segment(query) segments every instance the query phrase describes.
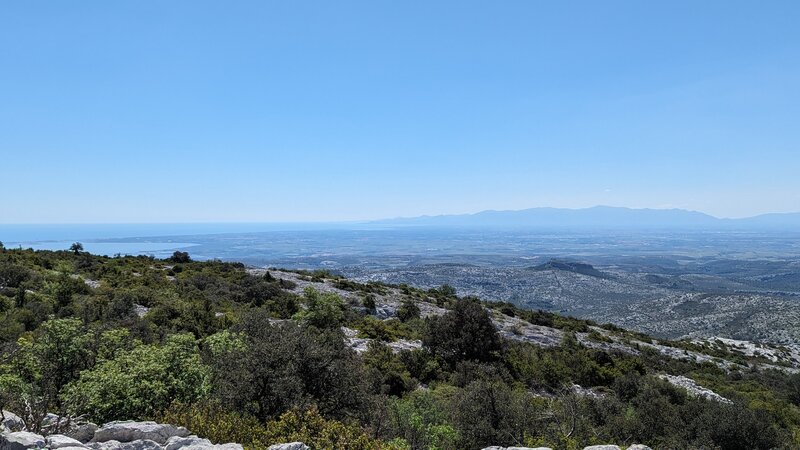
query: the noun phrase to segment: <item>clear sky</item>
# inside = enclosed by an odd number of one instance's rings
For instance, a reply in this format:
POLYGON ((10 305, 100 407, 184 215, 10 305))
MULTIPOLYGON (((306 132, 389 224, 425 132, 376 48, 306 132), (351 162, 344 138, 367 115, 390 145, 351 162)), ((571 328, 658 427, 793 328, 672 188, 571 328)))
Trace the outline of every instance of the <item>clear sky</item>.
POLYGON ((428 1, 85 1, 53 2, 14 0, 0 4, 0 223, 256 221, 328 221, 525 208, 538 206, 579 207, 598 205, 689 208, 724 217, 800 210, 800 11, 799 1, 428 1))

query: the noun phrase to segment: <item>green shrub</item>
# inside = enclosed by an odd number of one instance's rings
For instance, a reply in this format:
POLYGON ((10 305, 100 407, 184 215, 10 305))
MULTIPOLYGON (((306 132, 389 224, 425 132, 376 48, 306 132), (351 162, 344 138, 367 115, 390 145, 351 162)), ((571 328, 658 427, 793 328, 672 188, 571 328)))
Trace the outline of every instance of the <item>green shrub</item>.
POLYGON ((114 420, 150 418, 176 400, 190 402, 201 399, 208 390, 208 369, 201 363, 195 341, 192 335, 171 335, 164 345, 140 345, 132 350, 118 353, 113 359, 102 362, 92 369, 82 372, 79 379, 68 385, 63 397, 73 413, 88 415, 92 420, 102 423, 114 420))

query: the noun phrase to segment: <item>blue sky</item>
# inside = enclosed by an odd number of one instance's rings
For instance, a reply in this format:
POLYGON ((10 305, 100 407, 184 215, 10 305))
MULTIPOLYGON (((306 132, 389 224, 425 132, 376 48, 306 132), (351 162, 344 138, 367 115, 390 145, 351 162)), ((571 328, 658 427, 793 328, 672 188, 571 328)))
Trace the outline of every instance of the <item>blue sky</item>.
POLYGON ((497 2, 447 1, 280 2, 128 1, 35 2, 19 0, 0 4, 0 223, 259 221, 329 221, 524 208, 538 206, 579 207, 598 205, 692 208, 727 218, 800 209, 800 2, 676 1, 497 2))

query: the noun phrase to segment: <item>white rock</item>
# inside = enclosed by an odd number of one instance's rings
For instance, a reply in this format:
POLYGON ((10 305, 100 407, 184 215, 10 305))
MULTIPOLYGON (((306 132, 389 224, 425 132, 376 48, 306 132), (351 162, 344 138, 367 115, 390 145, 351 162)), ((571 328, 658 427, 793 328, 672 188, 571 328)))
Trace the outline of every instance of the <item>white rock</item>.
POLYGON ((70 430, 64 433, 68 436, 83 443, 90 442, 93 438, 95 433, 98 428, 96 424, 89 422, 84 424, 76 425, 70 430))
POLYGON ((23 431, 1 434, 0 437, 0 450, 14 450, 37 449, 45 448, 46 442, 43 436, 34 433, 23 431))
POLYGON ((137 316, 141 318, 143 317, 149 312, 150 308, 144 306, 139 304, 134 304, 134 311, 137 316))
POLYGON ((639 444, 634 444, 628 447, 627 446, 627 450, 652 450, 651 448, 645 445, 639 444))
POLYGON ((191 435, 186 437, 174 436, 167 441, 165 445, 165 450, 175 450, 186 447, 194 447, 198 446, 211 447, 213 444, 207 439, 200 438, 195 435, 191 435))
POLYGON ((594 446, 589 446, 584 448, 584 450, 621 450, 620 446, 614 445, 592 445, 594 446))
POLYGON ((136 440, 129 442, 124 442, 119 445, 118 450, 161 450, 164 448, 153 440, 146 439, 144 440, 136 440))
POLYGON ((224 444, 217 444, 215 447, 216 450, 243 450, 243 446, 241 444, 235 443, 228 443, 224 444))
POLYGON ((110 440, 109 441, 99 442, 91 442, 85 445, 89 448, 93 450, 107 450, 119 448, 121 444, 118 440, 110 440))
POLYGON ((146 439, 144 440, 139 439, 128 442, 121 442, 116 440, 112 440, 101 442, 94 442, 87 444, 87 447, 93 450, 163 450, 163 447, 154 441, 146 439))
POLYGON ((701 397, 722 403, 731 404, 734 402, 720 395, 709 389, 703 387, 699 385, 693 380, 684 376, 677 376, 666 374, 662 375, 659 375, 659 377, 674 385, 685 389, 688 393, 690 395, 694 397, 701 397))
POLYGON ((175 436, 169 439, 166 443, 164 450, 243 450, 243 448, 240 444, 232 443, 222 444, 216 445, 212 443, 207 439, 201 438, 195 435, 191 435, 186 437, 175 436))
POLYGON ((53 449, 59 449, 67 447, 78 447, 87 448, 81 442, 73 438, 64 435, 58 434, 47 436, 46 440, 48 448, 53 449))
POLYGON ((311 448, 300 442, 293 442, 291 443, 284 443, 271 445, 267 450, 309 450, 311 448))
POLYGON ((94 437, 93 442, 102 442, 114 440, 122 442, 130 442, 138 440, 150 440, 160 444, 166 443, 168 439, 174 436, 179 436, 184 437, 189 435, 188 429, 167 424, 159 424, 151 421, 143 422, 121 421, 108 423, 96 431, 94 437))
POLYGON ((25 431, 25 424, 22 418, 11 412, 3 410, 2 412, 4 419, 0 427, 12 432, 17 431, 25 431))
POLYGON ((528 447, 510 447, 490 446, 492 447, 487 447, 481 450, 552 450, 551 448, 547 447, 538 447, 534 448, 528 447))

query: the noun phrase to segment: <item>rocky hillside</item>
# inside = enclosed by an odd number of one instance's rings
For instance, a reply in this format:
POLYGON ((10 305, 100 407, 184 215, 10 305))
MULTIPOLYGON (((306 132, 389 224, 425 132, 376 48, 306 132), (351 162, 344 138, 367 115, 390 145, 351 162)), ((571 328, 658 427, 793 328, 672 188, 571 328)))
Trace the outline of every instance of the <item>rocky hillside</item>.
POLYGON ((80 252, 39 252, 3 249, 0 253, 0 407, 20 416, 2 438, 14 448, 173 449, 185 447, 263 449, 279 444, 312 449, 435 449, 532 448, 573 449, 615 443, 622 447, 759 449, 794 448, 800 435, 800 383, 792 350, 729 340, 663 340, 608 325, 456 295, 451 287, 420 289, 412 286, 356 282, 331 273, 252 268, 218 261, 196 262, 180 252, 167 260, 139 257, 102 257, 80 252), (130 427, 163 430, 164 436, 135 431, 105 432, 130 427))
MULTIPOLYGON (((152 422, 119 421, 108 423, 100 427, 90 423, 67 427, 66 434, 52 434, 45 436, 24 430, 21 419, 12 413, 4 411, 4 419, 0 436, 0 449, 5 450, 177 450, 243 450, 242 446, 236 443, 214 444, 208 440, 191 434, 186 428, 152 422), (14 428, 22 428, 22 431, 10 431, 14 428)), ((312 450, 302 442, 271 444, 266 450, 312 450)), ((553 450, 545 447, 507 447, 490 446, 482 450, 553 450)), ((617 445, 595 445, 586 447, 583 450, 622 450, 617 445)), ((628 450, 651 450, 647 446, 635 444, 626 448, 628 450)))

